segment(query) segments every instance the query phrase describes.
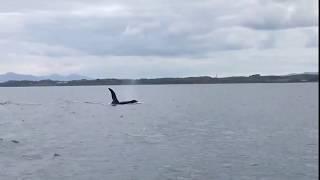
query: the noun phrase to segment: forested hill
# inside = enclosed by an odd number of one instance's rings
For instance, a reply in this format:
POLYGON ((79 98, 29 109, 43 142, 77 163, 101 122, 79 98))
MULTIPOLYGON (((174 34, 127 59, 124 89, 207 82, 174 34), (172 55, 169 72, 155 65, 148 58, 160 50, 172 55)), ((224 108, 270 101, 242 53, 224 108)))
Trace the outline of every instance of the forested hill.
POLYGON ((266 76, 262 76, 258 74, 253 75, 249 76, 242 76, 224 77, 218 78, 206 76, 195 77, 175 78, 166 78, 144 79, 106 79, 84 80, 62 81, 47 80, 33 81, 27 81, 23 80, 21 81, 9 81, 0 83, 0 87, 15 87, 38 86, 80 86, 103 85, 141 85, 164 84, 213 84, 236 83, 287 83, 314 82, 318 82, 318 72, 313 74, 296 74, 280 76, 274 75, 266 76))

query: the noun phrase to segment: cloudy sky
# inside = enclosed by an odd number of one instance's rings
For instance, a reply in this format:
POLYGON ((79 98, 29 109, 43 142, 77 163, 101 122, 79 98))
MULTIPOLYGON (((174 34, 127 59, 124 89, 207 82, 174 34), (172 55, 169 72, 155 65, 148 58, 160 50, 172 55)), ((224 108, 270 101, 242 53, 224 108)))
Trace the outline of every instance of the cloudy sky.
POLYGON ((319 14, 318 0, 174 0, 32 0, 0 0, 0 73, 12 72, 39 75, 45 75, 56 73, 65 75, 75 73, 93 77, 108 77, 127 78, 189 76, 208 75, 214 76, 247 75, 255 73, 268 74, 284 74, 296 72, 305 72, 318 71, 318 54, 317 50, 319 46, 318 18, 319 14))

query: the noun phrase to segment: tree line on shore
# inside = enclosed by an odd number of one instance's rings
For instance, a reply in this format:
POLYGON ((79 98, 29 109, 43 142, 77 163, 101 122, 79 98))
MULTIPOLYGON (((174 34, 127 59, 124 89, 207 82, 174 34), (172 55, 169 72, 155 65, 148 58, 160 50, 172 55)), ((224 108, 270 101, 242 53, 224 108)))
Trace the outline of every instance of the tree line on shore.
POLYGON ((77 86, 110 85, 142 85, 165 84, 214 84, 237 83, 287 83, 310 82, 318 82, 318 74, 305 74, 283 75, 284 76, 274 75, 264 76, 257 74, 249 76, 243 76, 221 77, 221 78, 206 76, 193 77, 177 78, 165 78, 143 79, 100 79, 88 80, 84 79, 80 80, 64 81, 44 80, 36 81, 24 81, 26 80, 18 81, 9 81, 0 83, 0 87, 17 87, 40 86, 77 86))

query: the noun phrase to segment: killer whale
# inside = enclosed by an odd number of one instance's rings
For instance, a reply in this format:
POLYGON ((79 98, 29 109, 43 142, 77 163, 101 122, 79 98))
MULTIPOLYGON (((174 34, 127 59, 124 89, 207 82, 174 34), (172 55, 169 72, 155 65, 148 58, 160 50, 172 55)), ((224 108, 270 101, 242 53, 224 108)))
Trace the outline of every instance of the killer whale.
POLYGON ((118 100, 116 95, 114 91, 110 88, 108 88, 111 94, 112 100, 111 104, 114 105, 120 105, 129 104, 133 104, 138 102, 137 100, 125 101, 120 101, 118 100))

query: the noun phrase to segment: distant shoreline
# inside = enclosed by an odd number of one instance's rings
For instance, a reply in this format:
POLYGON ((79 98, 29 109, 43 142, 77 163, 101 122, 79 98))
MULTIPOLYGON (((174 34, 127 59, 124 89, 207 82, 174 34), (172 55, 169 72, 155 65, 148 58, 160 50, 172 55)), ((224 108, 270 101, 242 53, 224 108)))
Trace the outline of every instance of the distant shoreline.
POLYGON ((191 77, 179 78, 165 78, 143 79, 100 79, 90 80, 82 79, 84 80, 61 81, 46 80, 34 81, 9 81, 0 83, 0 87, 24 87, 47 86, 82 86, 117 85, 158 85, 181 84, 241 84, 264 83, 295 83, 318 82, 319 78, 318 74, 306 74, 282 75, 276 75, 262 76, 258 74, 248 76, 237 76, 217 78, 208 76, 191 77))

